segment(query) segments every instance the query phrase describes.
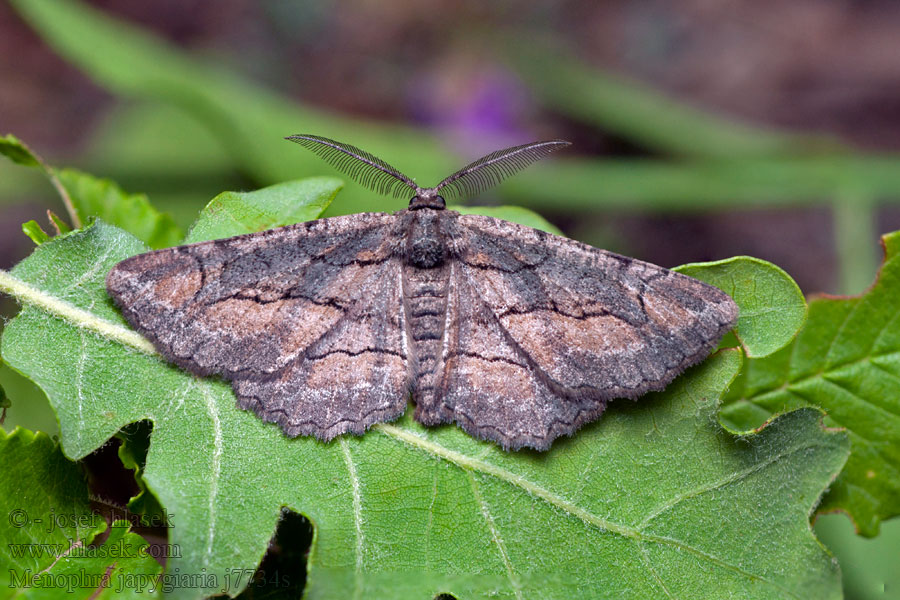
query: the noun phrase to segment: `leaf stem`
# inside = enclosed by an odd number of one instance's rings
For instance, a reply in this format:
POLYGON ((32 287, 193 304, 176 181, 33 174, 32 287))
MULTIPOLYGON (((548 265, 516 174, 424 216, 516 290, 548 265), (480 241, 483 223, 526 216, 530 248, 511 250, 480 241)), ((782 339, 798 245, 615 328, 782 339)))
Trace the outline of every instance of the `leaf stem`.
POLYGON ((27 151, 45 173, 60 196, 73 225, 73 228, 78 229, 82 228, 82 223, 75 208, 70 195, 57 176, 55 170, 46 163, 40 155, 35 152, 26 144, 20 140, 15 141, 27 150, 27 151))
POLYGON ((57 176, 54 169, 45 164, 40 157, 36 157, 40 162, 42 167, 47 174, 52 184, 59 194, 70 218, 74 229, 79 229, 83 226, 69 194, 57 176))

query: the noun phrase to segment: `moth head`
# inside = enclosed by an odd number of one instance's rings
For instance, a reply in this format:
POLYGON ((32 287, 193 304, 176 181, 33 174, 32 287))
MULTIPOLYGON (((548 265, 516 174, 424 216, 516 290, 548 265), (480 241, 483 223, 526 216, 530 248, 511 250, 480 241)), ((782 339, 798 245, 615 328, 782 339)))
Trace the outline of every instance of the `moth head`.
POLYGON ((416 195, 411 198, 408 208, 410 210, 417 210, 427 208, 438 210, 443 210, 446 205, 444 198, 439 194, 435 188, 417 188, 416 195))
POLYGON ((445 197, 461 200, 475 195, 497 184, 504 179, 554 151, 570 145, 568 141, 556 140, 529 143, 496 151, 473 162, 449 176, 432 188, 421 188, 411 179, 381 159, 354 146, 319 136, 304 134, 298 134, 286 138, 311 150, 362 185, 379 193, 400 198, 412 190, 415 194, 410 201, 409 210, 416 210, 426 208, 440 210, 445 207, 445 197))

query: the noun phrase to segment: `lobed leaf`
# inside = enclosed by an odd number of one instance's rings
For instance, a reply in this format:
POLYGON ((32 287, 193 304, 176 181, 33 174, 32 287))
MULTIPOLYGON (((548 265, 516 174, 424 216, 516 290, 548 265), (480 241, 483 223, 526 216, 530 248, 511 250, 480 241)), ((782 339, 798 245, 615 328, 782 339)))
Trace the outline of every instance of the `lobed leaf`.
POLYGON ((810 300, 807 321, 792 344, 769 356, 749 361, 741 376, 731 387, 721 413, 723 422, 738 430, 754 428, 773 415, 803 406, 819 406, 827 412, 827 423, 847 429, 854 446, 846 467, 823 500, 820 511, 842 510, 851 515, 861 535, 876 536, 881 520, 900 514, 900 317, 900 231, 884 236, 885 259, 876 283, 862 296, 845 298, 821 297, 810 300))
POLYGON ((781 416, 756 433, 735 437, 721 428, 715 418, 717 399, 741 367, 739 351, 725 350, 681 377, 663 393, 648 395, 636 403, 614 402, 604 418, 544 453, 509 453, 465 435, 457 427, 423 428, 408 418, 378 426, 362 437, 344 436, 327 444, 308 438, 287 439, 278 428, 236 408, 230 388, 223 381, 197 378, 168 365, 129 330, 105 296, 103 277, 115 262, 144 249, 140 241, 99 221, 92 228, 47 242, 1 281, 26 304, 2 335, 3 357, 43 387, 59 416, 62 445, 71 456, 84 456, 129 423, 148 419, 154 426, 143 479, 174 518, 170 541, 183 551, 168 563, 169 572, 213 574, 214 586, 173 589, 173 597, 198 597, 216 592, 237 593, 224 582, 226 572, 258 565, 284 505, 308 516, 317 529, 310 560, 308 597, 432 597, 441 592, 459 597, 568 598, 592 589, 612 597, 798 597, 839 598, 839 569, 811 534, 808 515, 826 485, 840 469, 849 450, 845 434, 821 429, 819 412, 808 408, 781 416))
POLYGON ((741 256, 713 262, 688 264, 674 269, 679 272, 699 279, 721 289, 730 295, 741 306, 736 330, 747 356, 756 358, 769 355, 788 344, 795 336, 805 320, 806 314, 806 302, 798 286, 785 271, 769 262, 751 257, 741 256))
POLYGON ((77 598, 148 597, 147 591, 162 571, 142 538, 131 531, 127 521, 115 521, 102 545, 97 543, 98 536, 108 528, 103 518, 91 511, 86 484, 78 466, 65 458, 58 445, 45 434, 17 428, 9 435, 0 428, 0 511, 5 516, 0 522, 0 556, 5 566, 0 573, 0 597, 54 598, 67 594, 77 598))

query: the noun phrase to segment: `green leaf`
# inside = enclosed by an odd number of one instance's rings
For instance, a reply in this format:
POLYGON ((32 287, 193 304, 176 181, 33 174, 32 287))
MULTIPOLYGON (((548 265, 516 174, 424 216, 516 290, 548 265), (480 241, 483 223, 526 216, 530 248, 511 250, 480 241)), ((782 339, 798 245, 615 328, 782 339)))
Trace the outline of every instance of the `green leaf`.
POLYGON ((142 524, 160 525, 166 523, 167 517, 163 508, 156 497, 147 488, 143 476, 143 472, 150 441, 150 427, 145 421, 126 426, 115 435, 120 441, 117 453, 124 468, 134 471, 134 479, 139 490, 138 494, 129 499, 127 506, 129 513, 140 516, 142 524))
POLYGON ((803 324, 806 316, 806 302, 798 286, 788 274, 772 263, 751 257, 741 256, 714 262, 689 264, 673 269, 679 272, 699 279, 725 291, 738 303, 740 310, 736 333, 749 357, 763 357, 771 354, 789 343, 803 324))
POLYGON ((20 165, 40 168, 42 164, 38 157, 22 142, 10 133, 0 139, 0 154, 2 154, 15 163, 20 165))
MULTIPOLYGON (((40 169, 53 185, 60 197, 75 226, 80 227, 82 223, 73 205, 68 192, 59 180, 55 171, 44 162, 41 157, 12 135, 7 135, 0 139, 0 152, 17 164, 40 169)), ((35 232, 34 227, 22 228, 29 237, 35 232)), ((38 244, 43 243, 31 238, 38 244)), ((36 238, 41 239, 38 233, 36 238)))
POLYGON ((113 522, 109 536, 101 545, 96 545, 96 537, 107 528, 102 516, 91 513, 87 487, 78 466, 65 458, 57 445, 45 434, 18 428, 8 435, 0 428, 0 512, 4 517, 0 522, 0 556, 5 566, 0 573, 0 595, 26 595, 31 598, 54 598, 73 593, 77 598, 146 597, 137 587, 149 588, 152 578, 160 576, 161 567, 150 555, 147 544, 140 536, 130 532, 128 522, 113 522))
POLYGON ((50 222, 56 230, 57 235, 71 232, 71 227, 66 223, 57 215, 52 211, 48 209, 47 215, 50 222))
MULTIPOLYGON (((757 433, 736 437, 721 428, 715 417, 717 399, 740 369, 739 351, 724 350, 677 380, 666 392, 612 404, 604 418, 544 453, 508 452, 465 435, 458 427, 423 428, 406 416, 396 423, 379 425, 362 437, 345 436, 326 444, 305 436, 288 440, 278 428, 237 407, 229 386, 220 380, 198 378, 165 364, 143 339, 131 332, 105 297, 103 279, 112 264, 143 249, 139 241, 100 221, 90 229, 45 243, 0 283, 26 304, 3 334, 4 358, 43 387, 59 415, 62 444, 70 456, 84 456, 129 423, 147 419, 155 424, 143 478, 174 519, 170 542, 179 546, 183 556, 169 560, 168 568, 191 574, 207 568, 221 587, 226 571, 257 566, 285 505, 307 516, 316 527, 307 594, 311 597, 432 597, 445 591, 458 597, 569 598, 597 588, 612 597, 675 596, 697 598, 789 596, 835 598, 840 596, 839 569, 811 534, 808 516, 824 488, 840 469, 849 450, 846 434, 821 429, 818 411, 807 409, 781 416, 757 433)), ((210 587, 174 589, 172 596, 195 598, 222 589, 210 587)))
POLYGON ((50 237, 35 220, 30 220, 22 224, 22 230, 36 245, 40 245, 51 239, 50 237))
POLYGON ((496 207, 484 206, 459 206, 455 205, 447 207, 462 214, 479 214, 505 220, 537 229, 558 235, 564 235, 561 231, 541 216, 533 211, 519 206, 500 206, 496 207))
POLYGON ((753 428, 774 414, 804 406, 819 406, 828 413, 827 423, 848 429, 853 445, 853 451, 845 469, 833 485, 820 506, 821 511, 843 510, 851 515, 860 533, 867 536, 876 535, 881 520, 900 514, 900 317, 900 231, 884 236, 885 258, 876 284, 862 296, 843 298, 820 297, 810 300, 807 321, 792 344, 766 358, 751 360, 740 378, 732 385, 721 413, 723 422, 740 431, 753 428))
POLYGON ((342 180, 325 177, 315 177, 278 184, 250 192, 224 192, 215 197, 204 209, 190 231, 185 242, 190 243, 234 236, 316 219, 323 213, 343 186, 342 180))
POLYGON ((82 222, 87 222, 89 217, 98 217, 122 228, 131 233, 154 248, 168 247, 178 243, 184 235, 169 215, 162 213, 153 208, 145 194, 130 194, 124 191, 113 181, 84 173, 74 169, 66 168, 56 172, 62 184, 69 193, 74 207, 82 222))
MULTIPOLYGON (((130 232, 156 249, 177 244, 183 235, 170 216, 156 211, 144 194, 128 194, 112 181, 100 178, 72 169, 57 170, 48 166, 35 154, 11 134, 0 140, 0 151, 19 164, 41 168, 59 192, 76 227, 80 226, 92 217, 99 217, 130 232)), ((47 236, 36 222, 30 221, 23 226, 24 232, 37 244, 42 244, 47 236)), ((49 218, 60 232, 68 231, 68 226, 51 213, 49 218)))
POLYGON ((7 409, 6 418, 0 425, 8 432, 12 431, 16 426, 21 426, 34 431, 41 431, 58 438, 58 425, 56 416, 44 392, 32 381, 12 369, 0 359, 0 385, 4 390, 10 405, 7 409))

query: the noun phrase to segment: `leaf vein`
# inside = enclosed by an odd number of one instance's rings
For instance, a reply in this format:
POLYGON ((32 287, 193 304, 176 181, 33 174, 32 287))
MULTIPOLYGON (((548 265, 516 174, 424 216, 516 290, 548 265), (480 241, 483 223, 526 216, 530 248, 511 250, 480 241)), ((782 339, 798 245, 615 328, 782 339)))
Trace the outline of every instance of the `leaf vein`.
POLYGON ((795 447, 783 452, 773 455, 766 460, 757 463, 740 471, 735 472, 719 480, 707 483, 685 492, 677 495, 649 513, 637 527, 637 530, 642 532, 650 523, 655 518, 686 500, 721 488, 738 481, 742 480, 776 462, 801 451, 814 447, 824 445, 813 443, 795 447))
POLYGON ((762 388, 748 395, 734 400, 745 400, 753 403, 755 399, 761 398, 767 395, 787 391, 792 392, 793 388, 816 379, 825 379, 826 375, 833 373, 844 368, 858 365, 866 362, 870 362, 874 359, 880 359, 900 356, 900 350, 892 350, 884 353, 871 354, 828 367, 796 379, 790 380, 789 375, 780 385, 771 387, 762 388))
POLYGON ((203 395, 206 407, 213 424, 213 434, 214 452, 212 458, 212 473, 210 482, 209 513, 209 529, 207 539, 207 547, 204 560, 208 567, 210 558, 213 554, 213 544, 216 527, 216 501, 218 490, 218 484, 221 472, 221 461, 223 452, 222 431, 217 407, 215 401, 206 385, 198 385, 199 389, 203 395))
MULTIPOLYGON (((484 461, 467 456, 439 445, 421 436, 392 425, 382 423, 373 425, 372 429, 451 463, 466 471, 477 471, 494 477, 519 488, 564 512, 581 520, 586 524, 633 540, 639 544, 644 541, 667 545, 690 552, 715 564, 725 567, 754 580, 761 581, 783 590, 787 593, 792 593, 775 582, 748 572, 735 565, 731 565, 712 555, 678 540, 663 536, 648 534, 630 526, 612 522, 599 517, 527 479, 503 468, 484 461)), ((793 449, 797 451, 822 444, 811 444, 793 449)))
POLYGON ((642 562, 646 568, 650 573, 655 581, 663 591, 667 597, 677 600, 677 597, 673 595, 654 568, 652 562, 649 557, 644 543, 640 543, 639 546, 642 562))
POLYGON ((873 402, 854 391, 847 385, 839 380, 823 377, 823 381, 828 384, 832 385, 843 391, 853 398, 866 405, 878 410, 884 416, 890 419, 900 422, 900 414, 873 402))
POLYGON ((0 290, 12 296, 24 304, 32 305, 67 321, 77 327, 92 330, 101 336, 152 356, 160 356, 151 343, 139 334, 121 325, 102 319, 87 311, 77 307, 21 280, 4 270, 0 270, 0 290))
POLYGON ((473 493, 474 498, 478 504, 483 517, 491 533, 492 540, 497 547, 502 561, 505 567, 512 587, 517 600, 523 600, 521 585, 512 566, 504 543, 502 539, 491 514, 478 488, 477 483, 471 471, 466 471, 473 493))
POLYGON ((677 540, 664 536, 647 535, 645 540, 682 549, 713 564, 736 573, 747 578, 765 583, 780 590, 790 597, 799 599, 803 598, 791 590, 781 585, 774 581, 752 573, 735 565, 733 565, 711 554, 689 545, 684 544, 677 540))
POLYGON ((360 598, 362 593, 362 584, 361 577, 364 565, 364 535, 362 527, 361 500, 359 480, 346 438, 342 436, 339 440, 344 460, 348 470, 352 493, 353 513, 354 525, 356 534, 355 557, 355 568, 356 580, 354 598, 360 598))

